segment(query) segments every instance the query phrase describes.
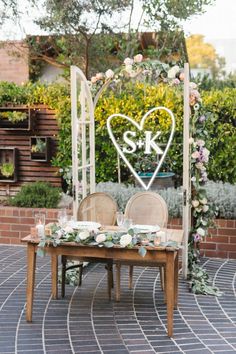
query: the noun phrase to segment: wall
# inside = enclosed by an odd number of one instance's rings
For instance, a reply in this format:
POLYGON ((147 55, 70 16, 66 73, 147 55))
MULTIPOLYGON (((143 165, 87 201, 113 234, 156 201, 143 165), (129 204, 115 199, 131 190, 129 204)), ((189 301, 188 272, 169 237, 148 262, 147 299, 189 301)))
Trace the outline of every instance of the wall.
POLYGON ((17 182, 12 183, 0 182, 0 196, 14 195, 18 191, 19 191, 22 184, 41 180, 47 181, 56 186, 61 186, 61 178, 58 173, 58 168, 52 166, 50 161, 46 162, 32 161, 30 158, 31 151, 30 150, 30 137, 35 135, 40 136, 46 136, 50 137, 50 159, 56 154, 58 128, 57 121, 53 110, 48 109, 44 106, 35 106, 36 113, 35 120, 35 127, 32 131, 8 130, 0 129, 0 147, 17 147, 17 160, 18 178, 17 182))
MULTIPOLYGON (((30 227, 34 225, 34 214, 42 210, 46 215, 46 222, 53 222, 57 220, 58 209, 35 209, 27 208, 5 207, 1 206, 0 209, 0 243, 9 244, 20 244, 21 239, 30 233, 30 227)), ((230 220, 216 219, 217 229, 211 229, 212 236, 207 238, 201 245, 202 255, 208 257, 227 258, 236 259, 236 220, 230 220)), ((181 219, 171 219, 168 226, 177 229, 181 229, 181 219)))
POLYGON ((0 42, 0 81, 6 81, 13 82, 17 84, 21 84, 24 82, 28 81, 29 77, 28 51, 28 48, 23 41, 9 41, 7 42, 0 42))

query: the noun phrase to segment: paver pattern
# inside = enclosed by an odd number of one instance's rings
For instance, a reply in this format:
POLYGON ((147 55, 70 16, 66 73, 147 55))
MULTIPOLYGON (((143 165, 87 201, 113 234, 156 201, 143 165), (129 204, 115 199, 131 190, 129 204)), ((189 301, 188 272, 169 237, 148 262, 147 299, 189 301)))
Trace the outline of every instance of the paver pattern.
POLYGON ((128 276, 127 267, 122 268, 121 302, 108 301, 106 289, 106 272, 102 264, 91 264, 86 269, 82 286, 78 287, 67 286, 65 299, 52 300, 50 294, 51 285, 50 272, 50 257, 38 258, 37 263, 36 288, 32 324, 26 323, 25 316, 26 256, 26 248, 22 246, 12 246, 0 245, 0 354, 54 354, 74 353, 83 354, 140 354, 171 353, 208 354, 213 353, 222 354, 236 353, 236 260, 204 259, 204 264, 213 278, 214 284, 224 291, 223 296, 218 298, 208 296, 196 295, 189 293, 187 283, 180 279, 179 294, 179 306, 174 315, 174 338, 170 339, 166 336, 166 311, 163 302, 163 294, 160 287, 159 272, 153 268, 134 267, 134 286, 132 290, 128 290, 128 276))

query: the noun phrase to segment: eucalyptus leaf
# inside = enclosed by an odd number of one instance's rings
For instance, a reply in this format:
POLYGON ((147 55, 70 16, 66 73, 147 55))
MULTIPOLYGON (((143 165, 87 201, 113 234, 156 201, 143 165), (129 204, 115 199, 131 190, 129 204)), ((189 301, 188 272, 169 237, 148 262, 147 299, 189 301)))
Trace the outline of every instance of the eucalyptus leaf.
POLYGON ((146 257, 145 256, 147 252, 146 248, 142 246, 141 245, 138 251, 138 252, 142 257, 146 257))

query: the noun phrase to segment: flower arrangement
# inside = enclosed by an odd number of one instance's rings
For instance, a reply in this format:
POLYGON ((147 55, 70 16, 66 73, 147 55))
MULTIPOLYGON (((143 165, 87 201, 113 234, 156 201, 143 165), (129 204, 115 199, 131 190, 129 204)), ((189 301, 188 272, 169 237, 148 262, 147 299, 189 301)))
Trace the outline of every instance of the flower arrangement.
POLYGON ((145 257, 147 251, 146 247, 174 247, 178 249, 180 246, 174 241, 169 240, 168 242, 156 242, 156 233, 150 233, 142 234, 138 228, 129 228, 128 230, 113 232, 115 231, 103 232, 96 230, 78 229, 74 229, 69 225, 64 227, 54 224, 47 230, 47 236, 46 236, 40 240, 37 253, 41 256, 44 255, 44 249, 47 245, 51 244, 55 247, 62 243, 69 242, 75 242, 82 245, 94 246, 111 248, 114 247, 129 248, 133 248, 137 245, 138 253, 143 257, 145 257))

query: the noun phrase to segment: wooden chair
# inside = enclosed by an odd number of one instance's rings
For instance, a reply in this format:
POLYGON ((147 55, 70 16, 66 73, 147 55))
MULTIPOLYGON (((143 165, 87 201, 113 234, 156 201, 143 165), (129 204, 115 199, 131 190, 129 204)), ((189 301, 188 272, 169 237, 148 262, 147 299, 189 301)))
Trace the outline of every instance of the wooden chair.
MULTIPOLYGON (((100 192, 98 193, 94 193, 89 195, 80 202, 78 213, 78 221, 92 221, 100 223, 102 225, 108 225, 110 226, 115 224, 116 219, 117 205, 111 196, 105 193, 100 192)), ((79 281, 79 287, 82 283, 83 262, 87 262, 106 263, 106 267, 108 272, 108 292, 109 300, 111 297, 111 289, 113 286, 113 274, 112 269, 113 261, 109 259, 107 260, 102 259, 98 258, 91 258, 85 257, 81 258, 62 256, 62 280, 61 293, 63 298, 65 295, 65 284, 66 272, 67 270, 79 267, 80 268, 79 281), (67 266, 67 261, 75 261, 73 260, 81 262, 71 266, 67 266)))
MULTIPOLYGON (((125 217, 131 219, 132 219, 133 224, 148 225, 158 225, 161 227, 166 227, 168 220, 168 209, 166 203, 162 197, 158 193, 148 192, 140 192, 131 197, 126 206, 125 211, 125 217)), ((122 263, 116 263, 117 273, 117 285, 116 298, 118 302, 120 298, 120 271, 122 263)), ((129 264, 129 288, 132 289, 133 277, 133 264, 129 264)), ((164 291, 164 274, 162 265, 159 265, 161 281, 162 288, 164 291)), ((151 263, 149 266, 153 266, 151 263)))

